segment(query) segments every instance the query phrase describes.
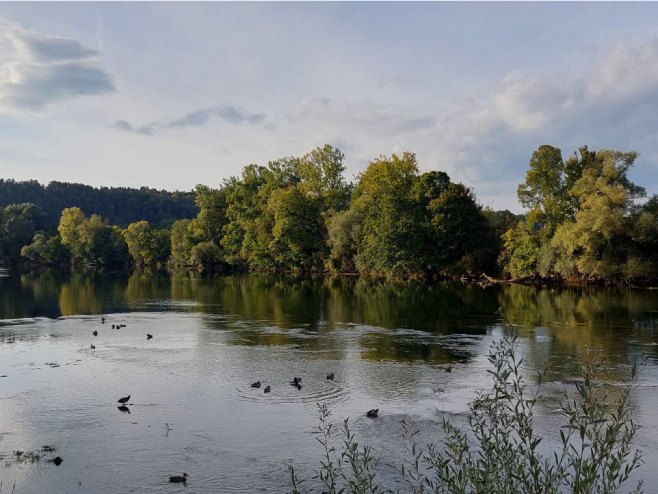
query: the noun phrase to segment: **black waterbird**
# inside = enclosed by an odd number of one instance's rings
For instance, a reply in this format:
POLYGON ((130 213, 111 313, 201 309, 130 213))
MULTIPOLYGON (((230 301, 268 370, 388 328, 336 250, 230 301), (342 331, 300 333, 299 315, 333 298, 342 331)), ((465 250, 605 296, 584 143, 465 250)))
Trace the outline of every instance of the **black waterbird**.
POLYGON ((183 475, 170 476, 169 481, 171 483, 181 483, 185 484, 186 482, 186 478, 189 476, 185 473, 183 473, 183 475))
POLYGON ((264 392, 265 393, 270 393, 271 389, 271 388, 269 385, 265 387, 264 392))
POLYGON ((253 388, 260 388, 261 386, 261 385, 260 381, 258 381, 251 384, 252 389, 253 388))
POLYGON ((130 399, 131 395, 127 395, 129 396, 123 397, 117 400, 117 402, 122 404, 122 405, 127 403, 130 399))
POLYGON ((335 376, 334 373, 331 373, 327 375, 327 379, 330 380, 334 380, 335 376))
POLYGON ((366 416, 370 418, 374 418, 378 417, 378 413, 379 409, 370 409, 366 414, 366 416))
POLYGON ((147 340, 152 339, 153 337, 153 335, 148 333, 147 334, 147 340))

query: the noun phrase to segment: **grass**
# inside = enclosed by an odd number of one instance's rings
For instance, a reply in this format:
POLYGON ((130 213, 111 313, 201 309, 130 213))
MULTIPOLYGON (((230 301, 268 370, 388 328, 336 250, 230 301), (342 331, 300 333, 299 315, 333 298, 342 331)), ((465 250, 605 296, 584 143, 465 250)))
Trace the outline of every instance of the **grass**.
MULTIPOLYGON (((450 494, 484 493, 489 494, 525 493, 530 494, 613 494, 629 481, 633 473, 642 462, 642 452, 631 445, 639 426, 633 421, 631 397, 637 383, 637 366, 633 365, 630 376, 620 393, 613 396, 603 386, 594 386, 594 377, 606 369, 598 359, 582 364, 582 380, 576 383, 575 392, 570 395, 565 392, 560 410, 563 420, 556 439, 557 448, 547 453, 540 447, 544 439, 534 427, 535 406, 542 397, 542 374, 538 380, 538 385, 529 387, 521 372, 523 361, 516 353, 517 336, 513 333, 492 344, 489 355, 491 386, 478 394, 469 405, 465 426, 459 427, 444 417, 441 426, 441 437, 433 443, 421 445, 416 440, 418 431, 411 430, 406 423, 402 423, 410 457, 397 466, 404 489, 394 491, 380 479, 379 454, 369 447, 358 443, 346 419, 337 434, 330 420, 330 410, 323 404, 318 405, 321 457, 312 479, 299 477, 293 466, 289 466, 292 494, 305 494, 310 492, 368 494, 395 492, 450 494)), ((643 493, 640 479, 634 486, 634 493, 643 493)))

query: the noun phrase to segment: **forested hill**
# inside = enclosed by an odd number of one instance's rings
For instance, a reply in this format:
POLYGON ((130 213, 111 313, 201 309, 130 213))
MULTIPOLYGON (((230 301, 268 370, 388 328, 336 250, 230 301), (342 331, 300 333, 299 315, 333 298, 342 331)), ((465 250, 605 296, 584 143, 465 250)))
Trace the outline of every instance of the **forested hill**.
POLYGON ((146 220, 155 225, 167 226, 177 219, 194 218, 198 213, 194 192, 171 192, 143 187, 139 189, 120 187, 105 187, 97 188, 87 185, 53 181, 45 186, 34 180, 26 181, 17 181, 10 179, 0 179, 0 208, 9 205, 29 202, 38 205, 45 212, 47 228, 54 228, 58 225, 63 209, 70 207, 79 207, 86 215, 99 214, 113 224, 124 227, 133 222, 146 220))

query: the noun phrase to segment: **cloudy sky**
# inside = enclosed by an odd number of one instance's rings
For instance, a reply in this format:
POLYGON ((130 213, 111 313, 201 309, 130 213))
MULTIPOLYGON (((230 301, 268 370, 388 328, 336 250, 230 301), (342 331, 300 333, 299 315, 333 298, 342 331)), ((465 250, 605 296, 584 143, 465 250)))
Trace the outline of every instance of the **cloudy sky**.
POLYGON ((0 2, 0 178, 55 180, 100 185, 189 190, 200 183, 215 187, 250 163, 263 164, 283 156, 299 156, 327 142, 345 153, 349 178, 355 177, 375 157, 408 150, 416 153, 422 171, 440 169, 472 188, 481 204, 520 211, 515 187, 524 180, 530 155, 541 143, 558 146, 566 157, 580 146, 638 151, 640 156, 630 177, 653 193, 658 191, 658 3, 526 3, 466 2, 376 3, 268 3, 0 2))

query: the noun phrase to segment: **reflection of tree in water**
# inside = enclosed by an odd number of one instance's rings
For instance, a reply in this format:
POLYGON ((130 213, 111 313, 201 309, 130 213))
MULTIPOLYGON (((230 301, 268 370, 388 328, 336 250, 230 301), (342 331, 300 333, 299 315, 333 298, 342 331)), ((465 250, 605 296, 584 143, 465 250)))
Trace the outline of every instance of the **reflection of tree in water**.
POLYGON ((650 321, 656 306, 656 295, 647 290, 625 290, 588 287, 575 287, 560 289, 545 289, 514 285, 504 287, 499 296, 500 304, 508 320, 517 327, 520 334, 527 338, 528 352, 538 363, 545 362, 549 364, 550 371, 549 378, 557 379, 577 374, 580 363, 591 357, 591 351, 605 355, 609 362, 623 366, 611 366, 609 379, 623 379, 626 375, 625 364, 643 353, 655 352, 655 330, 637 330, 645 325, 640 321, 650 321))

